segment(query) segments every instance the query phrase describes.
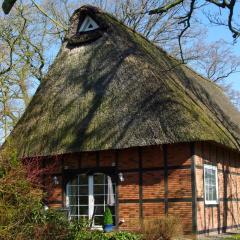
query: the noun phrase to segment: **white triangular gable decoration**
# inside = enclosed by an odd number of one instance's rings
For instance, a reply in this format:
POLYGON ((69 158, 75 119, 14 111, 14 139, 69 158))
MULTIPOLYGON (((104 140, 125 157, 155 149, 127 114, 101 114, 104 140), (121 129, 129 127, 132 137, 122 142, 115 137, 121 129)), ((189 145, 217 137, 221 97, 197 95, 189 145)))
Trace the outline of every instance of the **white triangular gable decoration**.
POLYGON ((80 27, 79 32, 86 32, 94 30, 99 28, 99 26, 91 17, 87 16, 86 16, 80 27))

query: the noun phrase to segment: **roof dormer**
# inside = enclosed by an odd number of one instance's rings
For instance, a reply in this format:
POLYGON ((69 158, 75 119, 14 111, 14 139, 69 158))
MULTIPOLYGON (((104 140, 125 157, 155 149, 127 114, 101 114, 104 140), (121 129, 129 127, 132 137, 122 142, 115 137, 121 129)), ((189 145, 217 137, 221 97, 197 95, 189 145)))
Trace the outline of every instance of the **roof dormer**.
POLYGON ((104 32, 109 28, 109 24, 107 23, 106 19, 100 9, 90 6, 82 6, 80 9, 76 10, 70 20, 70 26, 68 34, 66 38, 69 44, 73 46, 73 45, 77 45, 84 44, 94 41, 103 36, 104 32))

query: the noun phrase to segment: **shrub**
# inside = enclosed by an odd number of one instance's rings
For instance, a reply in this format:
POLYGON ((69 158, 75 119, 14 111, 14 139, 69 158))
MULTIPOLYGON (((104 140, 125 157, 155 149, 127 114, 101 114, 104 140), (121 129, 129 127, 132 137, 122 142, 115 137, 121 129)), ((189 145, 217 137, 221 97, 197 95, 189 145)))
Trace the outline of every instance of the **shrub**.
MULTIPOLYGON (((140 235, 128 232, 117 232, 105 233, 101 231, 95 230, 83 229, 79 230, 78 228, 78 231, 74 233, 72 232, 73 233, 69 236, 69 240, 141 240, 141 239, 140 235)), ((76 227, 75 230, 77 229, 76 227)))
POLYGON ((104 215, 104 225, 108 225, 113 224, 113 220, 111 211, 108 206, 105 210, 104 215))
POLYGON ((1 151, 0 160, 0 239, 19 240, 45 239, 43 240, 52 239, 65 239, 68 235, 68 223, 66 217, 54 210, 45 211, 42 202, 44 195, 43 191, 35 184, 34 184, 28 179, 28 175, 25 166, 23 166, 22 162, 18 160, 14 151, 11 152, 1 151))
POLYGON ((49 209, 51 210, 44 211, 43 209, 42 214, 38 215, 38 219, 36 219, 36 225, 34 225, 33 232, 32 231, 33 238, 31 239, 36 239, 43 240, 41 239, 48 240, 53 240, 57 239, 60 240, 64 240, 68 238, 69 234, 69 224, 68 220, 65 215, 57 210, 49 209))
POLYGON ((182 226, 178 218, 177 218, 173 216, 166 216, 161 218, 153 219, 146 219, 142 221, 141 231, 145 240, 160 240, 158 239, 167 240, 171 240, 178 237, 181 237, 183 233, 182 226))
POLYGON ((127 232, 116 232, 108 239, 111 240, 140 240, 141 238, 142 237, 138 234, 127 232))
POLYGON ((81 219, 79 220, 75 220, 70 222, 69 227, 70 234, 69 235, 69 240, 87 239, 89 239, 91 231, 90 230, 90 223, 88 219, 81 219))

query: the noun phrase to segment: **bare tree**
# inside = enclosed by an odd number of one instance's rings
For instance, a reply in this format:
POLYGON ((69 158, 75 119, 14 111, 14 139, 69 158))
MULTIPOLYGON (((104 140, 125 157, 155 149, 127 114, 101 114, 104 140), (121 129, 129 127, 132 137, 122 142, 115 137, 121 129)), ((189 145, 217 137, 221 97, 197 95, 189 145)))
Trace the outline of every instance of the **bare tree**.
MULTIPOLYGON (((165 5, 157 0, 141 0, 137 1, 123 0, 93 0, 77 2, 73 0, 49 0, 41 1, 40 6, 35 0, 28 0, 23 3, 19 2, 7 17, 0 13, 0 38, 1 50, 0 57, 1 61, 0 70, 0 134, 6 137, 23 112, 36 88, 44 76, 56 53, 60 46, 69 23, 69 18, 72 14, 74 10, 84 3, 93 4, 102 8, 115 15, 118 19, 146 37, 176 57, 182 59, 184 63, 188 63, 207 77, 216 82, 225 84, 229 75, 238 71, 239 59, 231 50, 227 43, 220 41, 210 44, 204 41, 202 37, 206 35, 207 30, 199 22, 197 15, 197 10, 202 9, 206 9, 205 14, 210 21, 220 23, 220 16, 211 12, 207 12, 210 3, 206 1, 200 3, 196 1, 191 1, 169 2, 165 5), (54 46, 55 51, 49 51, 50 47, 54 46), (50 52, 55 52, 51 57, 50 52)), ((238 91, 226 91, 232 96, 233 102, 237 104, 239 96, 238 91)))
POLYGON ((239 72, 240 68, 240 57, 237 57, 232 50, 231 46, 227 43, 222 40, 209 44, 203 44, 203 42, 199 43, 198 52, 199 53, 198 57, 193 64, 197 66, 199 71, 205 76, 209 79, 216 83, 220 84, 225 82, 227 77, 229 77, 231 74, 239 72))
POLYGON ((42 78, 45 72, 44 68, 46 63, 43 51, 45 41, 43 37, 44 31, 46 28, 46 24, 38 19, 38 23, 34 18, 34 15, 31 10, 31 6, 27 5, 18 5, 11 15, 7 17, 0 16, 0 44, 2 48, 0 57, 1 61, 0 68, 0 126, 2 129, 0 133, 4 139, 8 135, 13 126, 14 126, 31 99, 32 91, 42 78), (37 33, 37 31, 33 31, 32 24, 34 20, 35 25, 41 26, 41 33, 37 33))

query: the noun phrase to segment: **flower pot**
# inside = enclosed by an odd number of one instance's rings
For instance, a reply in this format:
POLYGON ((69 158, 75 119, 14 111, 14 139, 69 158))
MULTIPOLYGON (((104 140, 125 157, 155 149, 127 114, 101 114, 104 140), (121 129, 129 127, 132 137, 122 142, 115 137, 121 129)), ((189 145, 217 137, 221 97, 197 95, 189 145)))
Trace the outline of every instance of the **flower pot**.
POLYGON ((104 225, 104 232, 111 232, 113 229, 113 224, 108 224, 104 225))

